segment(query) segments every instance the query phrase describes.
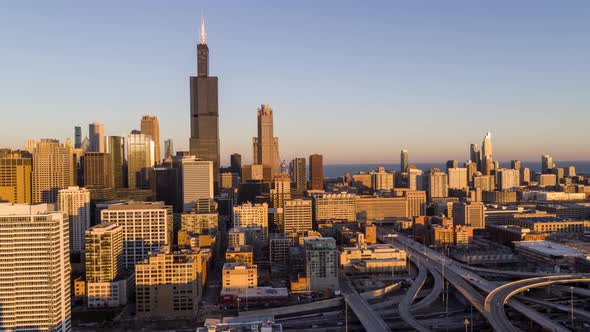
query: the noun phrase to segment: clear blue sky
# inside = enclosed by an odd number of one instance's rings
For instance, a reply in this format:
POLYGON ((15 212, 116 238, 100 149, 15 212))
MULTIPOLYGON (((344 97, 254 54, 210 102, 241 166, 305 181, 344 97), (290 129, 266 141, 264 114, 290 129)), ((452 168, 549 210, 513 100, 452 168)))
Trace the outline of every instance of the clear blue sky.
POLYGON ((161 140, 172 137, 177 149, 188 148, 189 124, 188 77, 196 72, 196 46, 201 9, 205 12, 211 60, 210 74, 219 76, 220 120, 222 163, 226 165, 230 152, 241 152, 245 161, 251 160, 251 138, 256 132, 256 106, 265 102, 275 109, 275 133, 280 139, 281 160, 317 152, 325 155, 325 163, 384 162, 398 161, 401 148, 408 148, 412 163, 468 158, 469 142, 480 143, 485 131, 493 132, 495 159, 538 160, 543 153, 550 153, 558 160, 590 160, 588 133, 590 122, 590 1, 430 1, 204 1, 14 1, 0 2, 0 146, 24 147, 26 138, 72 138, 74 125, 82 125, 86 136, 89 121, 104 122, 106 134, 123 135, 138 127, 142 114, 154 114, 160 118, 161 140))

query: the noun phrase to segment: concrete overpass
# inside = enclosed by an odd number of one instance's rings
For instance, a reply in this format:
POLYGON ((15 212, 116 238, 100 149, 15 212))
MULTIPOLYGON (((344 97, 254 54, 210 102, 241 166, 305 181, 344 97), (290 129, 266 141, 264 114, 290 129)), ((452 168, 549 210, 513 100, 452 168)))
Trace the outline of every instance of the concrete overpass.
MULTIPOLYGON (((516 327, 511 324, 507 317, 503 306, 516 300, 510 299, 520 293, 529 289, 534 288, 548 286, 554 284, 571 283, 586 282, 590 282, 589 276, 573 275, 561 275, 559 276, 551 276, 531 278, 508 283, 496 288, 487 295, 485 302, 485 310, 490 313, 489 321, 493 328, 498 331, 519 331, 516 327)), ((544 328, 554 331, 569 331, 563 327, 554 323, 550 326, 540 325, 544 328)), ((528 317, 536 321, 541 317, 528 317)))
POLYGON ((339 273, 339 280, 340 288, 346 302, 360 321, 366 331, 371 332, 391 331, 388 325, 383 319, 354 288, 344 273, 339 273))

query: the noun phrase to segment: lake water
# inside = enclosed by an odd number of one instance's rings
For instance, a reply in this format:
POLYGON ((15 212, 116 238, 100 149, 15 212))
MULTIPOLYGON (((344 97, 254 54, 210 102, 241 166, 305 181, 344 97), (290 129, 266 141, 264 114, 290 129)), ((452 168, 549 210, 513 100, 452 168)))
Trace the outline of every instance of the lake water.
MULTIPOLYGON (((324 177, 329 178, 333 178, 343 176, 349 171, 351 175, 363 171, 368 172, 382 166, 388 170, 399 171, 400 167, 399 163, 395 164, 336 164, 324 165, 324 177)), ((572 165, 575 166, 577 174, 590 174, 590 161, 558 161, 554 162, 557 167, 568 167, 572 165)), ((446 162, 441 163, 415 163, 414 165, 419 169, 425 171, 433 167, 437 167, 444 171, 446 168, 446 162)), ((523 167, 529 167, 533 171, 540 171, 541 167, 541 162, 522 162, 523 167)), ((500 162, 500 166, 510 168, 510 162, 500 162)), ((458 163, 461 167, 462 162, 458 163)))

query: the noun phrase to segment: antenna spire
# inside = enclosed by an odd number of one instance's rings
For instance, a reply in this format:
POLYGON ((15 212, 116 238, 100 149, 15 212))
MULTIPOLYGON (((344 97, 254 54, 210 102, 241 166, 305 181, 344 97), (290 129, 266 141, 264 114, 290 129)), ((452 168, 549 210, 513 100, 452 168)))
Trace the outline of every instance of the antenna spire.
POLYGON ((201 18, 200 36, 200 44, 206 44, 206 37, 205 24, 204 15, 202 15, 201 18))

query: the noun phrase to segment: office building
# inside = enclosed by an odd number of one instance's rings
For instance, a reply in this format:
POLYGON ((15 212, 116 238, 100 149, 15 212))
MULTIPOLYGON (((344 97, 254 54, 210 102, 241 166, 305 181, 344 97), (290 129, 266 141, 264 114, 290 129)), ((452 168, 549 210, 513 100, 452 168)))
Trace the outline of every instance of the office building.
POLYGON ((80 126, 75 126, 74 148, 76 149, 80 149, 81 148, 82 138, 82 130, 80 126))
POLYGON ((542 156, 541 165, 542 173, 545 174, 549 174, 554 167, 553 158, 549 155, 544 155, 542 156))
POLYGON ((241 154, 237 153, 234 153, 230 155, 230 171, 233 173, 241 175, 242 167, 242 159, 241 154))
POLYGON ((50 139, 44 139, 35 144, 33 150, 32 192, 32 199, 34 203, 53 203, 57 202, 57 194, 60 189, 68 188, 76 183, 73 154, 73 149, 69 140, 64 144, 59 143, 59 141, 50 139))
POLYGON ((245 233, 242 228, 231 228, 228 233, 228 247, 237 247, 245 245, 246 243, 245 233))
POLYGON ((408 202, 406 198, 402 197, 389 197, 367 196, 362 196, 360 197, 356 197, 356 213, 359 219, 363 219, 368 221, 381 220, 388 218, 403 218, 408 217, 408 202))
POLYGON ((470 161, 476 164, 477 165, 477 169, 480 170, 481 164, 481 152, 479 149, 477 144, 471 144, 470 147, 470 161))
POLYGON ((349 273, 353 272, 372 273, 380 273, 387 272, 392 273, 406 271, 406 252, 397 248, 390 244, 378 244, 368 245, 363 242, 358 243, 352 247, 342 247, 339 253, 339 262, 342 269, 349 273))
POLYGON ((310 190, 324 190, 323 179, 323 156, 318 154, 314 154, 309 157, 309 168, 310 190))
POLYGON ((506 169, 504 168, 499 170, 497 175, 498 181, 498 191, 512 190, 518 188, 520 185, 520 173, 518 169, 506 169))
POLYGON ((523 167, 520 171, 520 176, 521 184, 523 185, 527 185, 529 184, 531 180, 531 176, 530 169, 527 167, 523 167))
POLYGON ((199 302, 202 294, 203 260, 207 259, 198 253, 186 252, 172 252, 163 250, 138 263, 135 268, 136 278, 136 310, 139 319, 191 319, 196 317, 199 302))
POLYGON ((226 252, 225 257, 226 262, 231 263, 245 263, 249 267, 253 266, 254 260, 254 254, 253 247, 249 245, 242 245, 244 246, 232 247, 228 247, 226 252))
POLYGON ((181 229, 189 233, 196 234, 216 234, 218 227, 218 213, 214 212, 210 213, 181 213, 181 229))
POLYGON ((491 133, 487 132, 483 140, 482 147, 482 161, 485 157, 489 157, 490 161, 492 158, 492 140, 491 133))
POLYGON ((47 203, 37 205, 0 203, 0 263, 2 275, 0 279, 0 331, 50 331, 67 332, 71 330, 70 277, 71 268, 69 259, 70 255, 68 218, 65 213, 51 211, 47 203))
POLYGON ((270 174, 270 168, 257 164, 253 164, 251 165, 246 165, 242 166, 242 172, 241 170, 242 178, 242 182, 255 181, 260 182, 264 180, 266 174, 267 178, 270 174))
POLYGON ((371 186, 374 191, 390 190, 394 188, 394 173, 387 172, 384 167, 380 167, 375 171, 370 172, 371 176, 371 186))
POLYGON ((224 263, 222 271, 222 288, 253 288, 258 286, 258 282, 257 267, 256 265, 249 266, 245 263, 224 263))
POLYGON ((94 123, 89 124, 89 142, 90 144, 88 152, 105 152, 104 125, 101 123, 94 122, 94 123))
POLYGON ((125 138, 121 136, 108 136, 106 140, 106 152, 110 155, 111 159, 112 174, 113 188, 125 188, 127 179, 126 171, 127 163, 125 157, 125 138))
POLYGON ((518 172, 522 168, 522 164, 520 160, 512 160, 511 163, 511 169, 517 170, 518 172))
POLYGON ((408 170, 409 161, 408 158, 408 150, 404 150, 406 149, 400 151, 400 172, 407 172, 408 170))
POLYGON ((566 177, 570 177, 571 178, 576 176, 576 172, 575 165, 574 167, 573 165, 566 168, 566 177))
POLYGON ((135 130, 128 135, 128 187, 131 188, 145 189, 149 188, 149 171, 154 165, 154 143, 150 136, 142 134, 135 130))
MULTIPOLYGON (((263 231, 263 241, 266 242, 268 238, 268 204, 264 203, 260 204, 252 204, 248 202, 241 205, 235 206, 233 208, 233 224, 234 228, 246 228, 250 226, 255 226, 260 227, 263 231)), ((249 245, 248 241, 246 241, 249 245)))
POLYGON ((285 233, 289 234, 313 230, 312 229, 312 201, 308 199, 288 199, 284 201, 283 209, 284 219, 284 225, 283 229, 285 233))
POLYGON ((306 158, 295 158, 290 162, 289 167, 289 172, 291 180, 295 184, 295 188, 299 190, 305 190, 307 187, 307 175, 306 158))
POLYGON ((183 206, 183 211, 188 212, 192 211, 197 201, 204 199, 212 199, 214 195, 214 178, 213 161, 198 159, 193 156, 185 156, 181 161, 181 182, 183 206))
POLYGON ((87 304, 89 308, 117 307, 127 305, 128 296, 134 288, 134 275, 129 271, 125 271, 123 265, 123 227, 113 222, 108 222, 97 225, 86 231, 85 238, 86 254, 87 304))
POLYGON ((294 239, 292 236, 288 236, 284 234, 276 233, 272 233, 269 242, 269 256, 271 265, 288 264, 289 260, 289 249, 295 245, 294 239))
POLYGON ((336 248, 336 241, 332 238, 308 238, 304 240, 304 252, 306 259, 306 273, 308 281, 308 287, 310 291, 314 291, 337 290, 339 286, 338 279, 338 252, 336 248))
POLYGON ((260 108, 257 109, 257 120, 258 136, 253 138, 253 163, 262 165, 270 169, 269 177, 265 177, 263 181, 270 182, 274 176, 278 174, 279 164, 278 137, 274 137, 273 127, 273 110, 267 104, 263 104, 260 108))
POLYGON ((445 173, 438 171, 434 170, 430 170, 428 177, 428 191, 429 199, 431 200, 434 198, 443 198, 448 197, 448 177, 445 173))
POLYGON ((239 174, 237 173, 225 172, 220 175, 221 180, 220 181, 222 190, 223 189, 227 189, 238 188, 240 180, 239 174))
POLYGON ((197 47, 197 76, 190 77, 190 108, 191 118, 190 154, 202 159, 212 161, 214 174, 214 187, 218 188, 220 162, 220 150, 219 129, 218 120, 219 116, 218 103, 218 78, 213 76, 209 76, 209 50, 207 45, 205 28, 203 19, 202 18, 200 36, 200 42, 197 47))
POLYGON ((21 151, 11 151, 0 158, 0 201, 6 201, 12 203, 25 203, 30 204, 32 200, 32 194, 31 190, 32 182, 32 157, 29 153, 21 151))
POLYGON ((470 226, 474 229, 481 229, 485 228, 485 220, 484 213, 485 207, 482 203, 478 202, 471 202, 469 203, 454 203, 452 209, 452 214, 453 224, 456 225, 470 226))
POLYGON ((468 190, 468 179, 467 168, 458 168, 454 167, 452 168, 448 168, 448 182, 449 180, 448 189, 468 190))
POLYGON ((494 164, 491 156, 485 156, 482 158, 482 162, 481 171, 484 175, 491 175, 494 168, 494 164))
POLYGON ((423 190, 424 188, 424 180, 423 171, 419 169, 411 168, 407 170, 408 176, 408 187, 413 190, 423 190))
POLYGON ((71 252, 80 252, 84 251, 85 247, 84 243, 85 231, 90 228, 90 193, 86 188, 72 187, 67 187, 69 188, 59 190, 57 206, 60 211, 66 213, 69 218, 69 226, 70 248, 71 252))
POLYGON ((356 204, 357 198, 355 194, 325 194, 313 196, 314 220, 317 221, 335 220, 356 221, 356 211, 357 213, 356 204))
POLYGON ((108 208, 101 211, 101 222, 115 222, 122 226, 124 231, 124 236, 123 259, 125 269, 133 269, 136 263, 142 261, 147 258, 149 252, 156 252, 163 246, 171 244, 172 234, 172 208, 166 205, 162 202, 128 202, 109 205, 108 208))
POLYGON ((182 212, 182 197, 179 189, 180 185, 178 180, 179 176, 179 168, 159 167, 155 167, 150 174, 150 183, 153 199, 157 201, 163 201, 166 205, 170 205, 174 207, 174 212, 182 212))
POLYGON ((172 139, 166 139, 164 142, 164 159, 171 158, 175 156, 173 141, 172 139))
POLYGON ((554 174, 537 174, 537 179, 539 188, 540 187, 555 187, 557 184, 557 176, 554 174))
POLYGON ((140 129, 141 133, 145 135, 149 135, 154 143, 154 164, 160 164, 161 159, 160 148, 159 122, 157 116, 152 116, 146 115, 141 118, 140 129))
MULTIPOLYGON (((426 191, 413 190, 415 191, 406 191, 403 196, 406 198, 407 204, 407 217, 411 217, 420 216, 426 215, 426 208, 427 196, 426 191)), ((358 208, 358 202, 357 205, 358 208)))
POLYGON ((123 226, 119 225, 115 222, 104 222, 85 231, 86 280, 88 283, 113 281, 122 276, 124 272, 123 249, 123 241, 124 231, 123 226))
POLYGON ((291 186, 291 182, 289 176, 285 173, 281 173, 274 176, 273 181, 273 187, 270 191, 270 206, 269 212, 271 215, 272 222, 280 229, 284 228, 283 227, 283 205, 284 201, 291 198, 291 194, 290 190, 291 186))
POLYGON ((458 168, 459 166, 459 164, 457 160, 448 160, 446 163, 446 168, 447 172, 452 168, 458 168))
POLYGON ((82 158, 83 162, 84 182, 84 186, 92 186, 113 187, 114 183, 112 160, 110 153, 96 152, 86 152, 82 158))

